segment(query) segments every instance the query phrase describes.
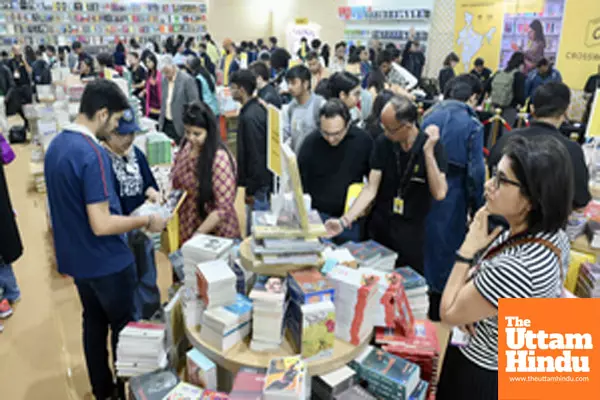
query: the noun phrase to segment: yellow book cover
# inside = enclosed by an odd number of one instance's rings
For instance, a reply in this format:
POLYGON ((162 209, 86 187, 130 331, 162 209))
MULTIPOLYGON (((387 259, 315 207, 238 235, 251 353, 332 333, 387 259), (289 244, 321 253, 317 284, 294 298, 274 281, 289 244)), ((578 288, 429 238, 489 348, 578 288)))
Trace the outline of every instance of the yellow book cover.
POLYGON ((596 256, 592 254, 580 252, 574 250, 570 250, 570 260, 569 267, 566 278, 564 284, 565 288, 573 293, 575 292, 576 285, 578 278, 581 265, 586 262, 592 263, 592 264, 596 262, 596 256))

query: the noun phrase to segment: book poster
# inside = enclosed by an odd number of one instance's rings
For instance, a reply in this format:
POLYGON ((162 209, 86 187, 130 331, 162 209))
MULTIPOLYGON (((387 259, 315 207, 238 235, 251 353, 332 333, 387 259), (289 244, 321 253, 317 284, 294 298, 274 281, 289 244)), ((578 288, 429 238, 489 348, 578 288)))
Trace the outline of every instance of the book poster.
POLYGON ((282 177, 282 166, 281 143, 281 115, 279 110, 275 107, 271 105, 268 105, 268 125, 267 158, 267 163, 269 170, 277 176, 282 177))
POLYGON ((586 134, 587 137, 600 137, 600 88, 598 88, 595 93, 594 100, 592 105, 591 112, 589 120, 587 127, 586 134))
POLYGON ((468 73, 471 69, 476 58, 482 57, 488 66, 496 67, 499 63, 499 56, 501 45, 501 36, 504 13, 504 0, 456 0, 456 10, 454 38, 454 51, 458 56, 460 60, 455 69, 457 73, 468 73))
POLYGON ((562 23, 562 32, 566 33, 562 36, 557 58, 557 69, 561 72, 564 82, 572 89, 583 90, 587 79, 591 75, 595 74, 600 63, 600 3, 596 0, 571 0, 566 3, 564 19, 562 23))

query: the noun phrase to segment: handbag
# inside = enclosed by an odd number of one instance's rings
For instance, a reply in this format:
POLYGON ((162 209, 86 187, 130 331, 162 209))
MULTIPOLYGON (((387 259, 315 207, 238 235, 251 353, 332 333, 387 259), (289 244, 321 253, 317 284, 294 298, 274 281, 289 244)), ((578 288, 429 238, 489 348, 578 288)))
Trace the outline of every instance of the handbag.
POLYGON ((0 159, 4 165, 7 165, 11 163, 16 157, 16 156, 12 148, 4 136, 0 132, 0 159))

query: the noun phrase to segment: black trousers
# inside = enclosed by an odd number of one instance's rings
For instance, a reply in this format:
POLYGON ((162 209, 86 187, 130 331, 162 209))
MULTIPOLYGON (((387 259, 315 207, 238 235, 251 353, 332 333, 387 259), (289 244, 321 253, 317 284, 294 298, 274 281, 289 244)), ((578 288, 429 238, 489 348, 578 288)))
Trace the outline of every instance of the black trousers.
POLYGON ((174 125, 172 121, 170 120, 165 119, 164 122, 162 131, 168 136, 175 141, 177 145, 179 145, 181 140, 181 136, 180 138, 177 133, 174 125))
POLYGON ((481 368, 466 358, 458 348, 448 343, 436 393, 436 400, 498 400, 498 378, 497 371, 492 371, 481 368))
POLYGON ((124 386, 122 382, 115 385, 115 380, 109 366, 107 343, 108 330, 111 329, 111 343, 114 362, 116 358, 118 336, 121 330, 133 319, 135 282, 136 276, 134 263, 118 273, 91 279, 76 279, 75 284, 77 288, 83 309, 83 342, 88 374, 94 396, 98 399, 106 399, 114 395, 115 389, 119 390, 119 395, 124 397, 124 386))

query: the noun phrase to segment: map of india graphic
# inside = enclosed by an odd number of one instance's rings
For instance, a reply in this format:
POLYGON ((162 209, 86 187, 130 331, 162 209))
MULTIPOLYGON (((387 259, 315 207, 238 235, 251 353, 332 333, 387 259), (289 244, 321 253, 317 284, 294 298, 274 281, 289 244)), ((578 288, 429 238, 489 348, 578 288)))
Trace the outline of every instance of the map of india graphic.
POLYGON ((484 45, 490 45, 494 35, 497 31, 497 27, 491 27, 486 33, 478 32, 473 28, 473 14, 465 11, 464 16, 465 25, 459 32, 457 42, 458 46, 462 48, 460 52, 460 58, 464 67, 464 71, 468 71, 474 57, 481 50, 484 45), (487 43, 483 40, 487 38, 487 43))

